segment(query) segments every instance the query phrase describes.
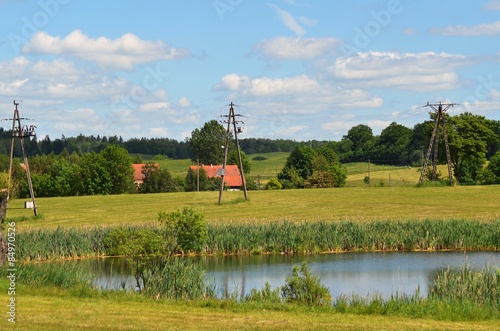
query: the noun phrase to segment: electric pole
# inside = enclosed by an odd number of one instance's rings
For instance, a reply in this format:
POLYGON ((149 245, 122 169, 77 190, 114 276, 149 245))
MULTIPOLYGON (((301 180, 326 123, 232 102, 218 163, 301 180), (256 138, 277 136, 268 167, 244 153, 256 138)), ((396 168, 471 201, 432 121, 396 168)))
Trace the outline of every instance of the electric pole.
POLYGON ((245 201, 247 198, 247 192, 246 183, 244 175, 241 153, 240 146, 239 148, 238 133, 242 133, 242 128, 236 124, 245 124, 242 120, 235 119, 241 117, 244 115, 234 113, 234 107, 235 105, 231 102, 229 105, 229 114, 220 116, 228 119, 220 122, 227 123, 226 140, 225 145, 223 166, 220 172, 221 180, 220 190, 218 204, 221 204, 222 199, 222 195, 224 188, 224 177, 226 172, 226 168, 228 155, 229 143, 231 132, 231 124, 233 125, 233 129, 238 156, 239 167, 244 193, 245 201))
POLYGON ((424 107, 431 107, 434 111, 436 115, 435 117, 434 128, 430 139, 429 146, 427 151, 425 160, 423 164, 421 173, 419 181, 419 184, 422 184, 425 176, 431 153, 434 146, 433 163, 432 180, 436 179, 437 166, 438 158, 438 147, 440 138, 440 132, 439 127, 442 122, 443 132, 443 137, 445 145, 447 161, 448 173, 449 181, 450 185, 453 185, 453 177, 451 159, 448 141, 447 133, 445 116, 445 112, 450 108, 459 104, 451 103, 444 103, 440 102, 438 103, 432 104, 428 102, 424 107))
POLYGON ((14 151, 15 139, 19 137, 20 141, 27 178, 31 200, 33 210, 35 216, 39 216, 38 215, 36 204, 32 182, 31 177, 29 165, 24 143, 24 138, 35 137, 35 130, 36 126, 32 125, 28 127, 27 125, 23 126, 21 125, 21 121, 27 118, 20 118, 18 107, 19 103, 16 103, 14 99, 15 107, 12 126, 11 147, 10 155, 9 170, 8 184, 7 197, 7 201, 8 201, 10 194, 12 183, 11 184, 12 179, 13 157, 14 151))

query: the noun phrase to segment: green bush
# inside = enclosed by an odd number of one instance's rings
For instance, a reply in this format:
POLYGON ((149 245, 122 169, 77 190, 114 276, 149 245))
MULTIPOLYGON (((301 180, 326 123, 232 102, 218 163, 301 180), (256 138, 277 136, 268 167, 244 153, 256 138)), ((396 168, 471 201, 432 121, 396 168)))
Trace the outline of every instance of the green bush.
POLYGON ((294 267, 291 276, 286 279, 286 284, 281 289, 281 291, 283 298, 286 302, 302 304, 313 306, 325 306, 331 303, 331 295, 328 288, 324 286, 320 283, 320 279, 310 274, 310 270, 306 262, 303 262, 300 268, 296 265, 294 267), (300 270, 301 275, 298 274, 300 270))

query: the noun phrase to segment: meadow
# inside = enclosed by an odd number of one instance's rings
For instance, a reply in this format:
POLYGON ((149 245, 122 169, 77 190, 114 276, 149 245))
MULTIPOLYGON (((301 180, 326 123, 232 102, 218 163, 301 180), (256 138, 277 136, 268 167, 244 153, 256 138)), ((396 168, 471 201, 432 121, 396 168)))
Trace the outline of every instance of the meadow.
MULTIPOLYGON (((402 249, 475 249, 467 240, 489 242, 490 248, 479 245, 476 249, 499 250, 500 186, 414 187, 419 175, 417 169, 376 166, 370 165, 373 185, 369 186, 362 182, 367 173, 367 163, 347 164, 349 175, 346 188, 264 191, 248 191, 249 200, 244 200, 242 192, 223 192, 223 204, 218 205, 218 192, 189 192, 141 195, 137 194, 54 198, 37 198, 39 217, 35 219, 31 210, 23 208, 25 200, 10 200, 7 217, 9 222, 15 222, 20 255, 38 250, 39 242, 48 242, 51 247, 69 244, 70 249, 76 249, 82 242, 104 237, 107 231, 118 226, 137 227, 157 226, 158 212, 190 207, 204 215, 209 227, 213 241, 227 241, 226 246, 237 246, 242 237, 250 242, 223 253, 282 253, 287 244, 279 243, 272 245, 270 234, 275 233, 279 239, 295 238, 300 252, 317 253, 325 251, 322 247, 307 246, 312 241, 322 237, 331 251, 402 249), (421 235, 420 239, 400 240, 411 237, 416 228, 421 235), (349 241, 327 241, 337 235, 349 241), (450 247, 440 246, 437 240, 450 243, 450 247), (258 243, 266 240, 269 245, 265 247, 258 243), (383 246, 382 242, 392 242, 391 246, 383 246)), ((97 291, 81 284, 61 282, 62 286, 36 283, 20 284, 16 290, 17 318, 16 329, 23 330, 113 330, 172 329, 194 330, 203 329, 277 329, 408 330, 500 330, 498 311, 471 304, 456 303, 450 299, 412 300, 372 304, 356 302, 345 308, 340 300, 335 308, 251 303, 242 304, 231 300, 212 299, 188 301, 157 300, 132 293, 97 291)), ((252 172, 263 179, 274 177, 287 154, 277 153, 256 166, 252 172)), ((164 160, 173 174, 185 172, 190 163, 185 160, 164 160)), ((8 301, 8 281, 2 277, 0 281, 0 303, 8 301)), ((62 256, 57 252, 47 258, 80 256, 64 250, 62 256)), ((9 327, 6 316, 0 323, 0 328, 9 327)), ((442 288, 457 286, 452 281, 443 283, 442 288)), ((84 256, 92 256, 92 246, 84 256)), ((103 248, 99 255, 105 255, 107 251, 103 248)))
POLYGON ((7 215, 9 219, 18 220, 17 227, 20 232, 31 228, 105 226, 124 224, 144 224, 156 220, 159 211, 173 211, 185 206, 193 208, 204 215, 209 224, 250 223, 254 224, 285 220, 290 222, 315 221, 352 221, 361 222, 373 220, 467 220, 488 221, 500 219, 500 187, 496 185, 486 186, 427 187, 357 187, 269 191, 265 190, 248 192, 248 200, 244 200, 242 192, 223 192, 222 205, 217 205, 219 192, 192 192, 71 197, 37 198, 36 202, 41 219, 31 220, 32 211, 24 208, 24 200, 10 200, 7 215))

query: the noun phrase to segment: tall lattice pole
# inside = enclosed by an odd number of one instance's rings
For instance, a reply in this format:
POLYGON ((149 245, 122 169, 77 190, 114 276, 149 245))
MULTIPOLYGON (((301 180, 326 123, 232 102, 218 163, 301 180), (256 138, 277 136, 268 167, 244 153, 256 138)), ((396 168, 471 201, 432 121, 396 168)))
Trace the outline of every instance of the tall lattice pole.
POLYGON ((244 175, 243 166, 240 147, 239 146, 238 135, 241 131, 241 127, 236 126, 240 123, 244 123, 243 121, 235 119, 244 115, 234 113, 234 107, 235 105, 231 102, 229 106, 229 111, 228 115, 222 115, 228 119, 221 122, 227 123, 226 139, 225 146, 223 166, 221 172, 220 171, 221 181, 218 204, 221 204, 222 198, 222 194, 224 187, 224 178, 226 171, 227 160, 229 147, 229 143, 231 132, 231 123, 233 126, 233 130, 235 137, 235 142, 237 150, 238 156, 239 169, 243 187, 245 200, 247 198, 247 192, 246 183, 244 175))
POLYGON ((13 160, 15 141, 16 137, 20 139, 21 146, 28 184, 33 211, 35 216, 38 216, 38 213, 35 198, 29 165, 24 142, 24 138, 35 136, 35 125, 27 126, 21 126, 21 120, 25 118, 20 118, 18 107, 19 103, 16 103, 14 99, 15 107, 12 126, 11 145, 9 168, 7 200, 9 199, 12 185, 12 178, 13 160))
POLYGON ((424 107, 431 107, 436 113, 433 131, 430 139, 429 146, 427 151, 425 160, 423 164, 421 173, 419 181, 419 184, 422 184, 425 176, 428 164, 433 148, 434 146, 433 163, 432 180, 436 179, 437 168, 438 158, 438 148, 440 137, 440 123, 442 123, 443 131, 443 137, 445 145, 446 151, 448 174, 449 181, 450 185, 453 185, 453 177, 451 159, 447 134, 445 115, 445 112, 451 107, 458 105, 454 103, 445 103, 440 102, 435 104, 427 103, 424 107))

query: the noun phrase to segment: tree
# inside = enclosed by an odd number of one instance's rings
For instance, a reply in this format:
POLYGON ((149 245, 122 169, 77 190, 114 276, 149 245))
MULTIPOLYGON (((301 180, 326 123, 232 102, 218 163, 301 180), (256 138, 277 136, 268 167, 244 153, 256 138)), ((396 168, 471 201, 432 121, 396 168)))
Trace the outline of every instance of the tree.
POLYGON ((491 157, 491 158, 486 169, 486 170, 489 174, 488 179, 486 182, 491 183, 500 183, 500 151, 499 151, 491 157))
POLYGON ((175 186, 172 177, 171 173, 166 169, 161 169, 151 162, 147 162, 143 168, 142 173, 144 176, 143 182, 138 190, 142 193, 150 193, 171 192, 175 191, 175 186))
POLYGON ((157 219, 164 225, 168 239, 167 244, 170 255, 180 251, 186 253, 190 251, 201 249, 207 240, 208 236, 207 224, 202 214, 197 212, 189 207, 183 207, 185 208, 172 212, 160 212, 157 219))
MULTIPOLYGON (((238 153, 237 149, 234 148, 229 152, 228 157, 227 164, 233 165, 237 165, 239 168, 239 162, 238 153)), ((246 174, 250 173, 251 169, 251 164, 249 159, 247 155, 242 151, 240 151, 241 155, 243 171, 246 174)))
POLYGON ((400 124, 393 122, 382 131, 378 141, 377 152, 378 152, 377 159, 377 163, 392 165, 405 165, 409 163, 410 155, 408 148, 410 141, 412 130, 400 124))
POLYGON ((113 185, 107 162, 102 155, 93 152, 82 155, 77 171, 77 181, 78 185, 76 190, 78 194, 85 195, 110 194, 112 191, 113 185))
POLYGON ((287 159, 285 166, 281 173, 278 175, 278 179, 282 179, 289 180, 291 179, 289 171, 286 169, 294 169, 301 178, 305 180, 312 174, 313 170, 313 161, 316 156, 316 152, 311 148, 307 146, 303 145, 295 148, 291 153, 287 159))
POLYGON ((170 212, 159 212, 158 221, 164 226, 160 231, 150 228, 137 230, 129 227, 121 227, 111 230, 105 240, 109 255, 124 255, 132 269, 136 282, 136 286, 141 292, 152 284, 148 281, 154 276, 170 277, 174 276, 180 279, 186 276, 181 272, 182 268, 166 275, 156 268, 171 263, 173 255, 177 253, 201 249, 207 240, 208 234, 207 225, 203 215, 186 206, 181 210, 170 212))
POLYGON ((193 155, 193 161, 203 164, 220 164, 223 162, 224 154, 224 149, 226 138, 226 131, 222 125, 215 120, 210 121, 205 123, 201 129, 195 129, 191 134, 191 138, 189 141, 193 155))
POLYGON ((372 130, 369 126, 361 124, 351 128, 348 132, 342 139, 349 139, 352 143, 352 150, 353 154, 351 160, 353 162, 365 161, 368 157, 370 153, 373 148, 373 140, 374 138, 372 130))
POLYGON ((467 112, 447 119, 447 123, 450 152, 455 176, 458 182, 465 183, 471 183, 476 182, 483 166, 486 161, 487 146, 498 138, 488 125, 487 121, 483 116, 475 115, 467 112))
POLYGON ((105 160, 106 166, 110 175, 112 182, 110 193, 113 194, 121 194, 133 191, 134 171, 132 164, 133 159, 125 148, 115 145, 109 145, 104 149, 100 153, 105 160))

